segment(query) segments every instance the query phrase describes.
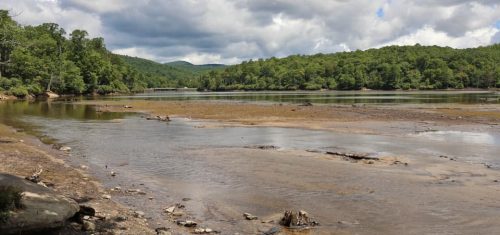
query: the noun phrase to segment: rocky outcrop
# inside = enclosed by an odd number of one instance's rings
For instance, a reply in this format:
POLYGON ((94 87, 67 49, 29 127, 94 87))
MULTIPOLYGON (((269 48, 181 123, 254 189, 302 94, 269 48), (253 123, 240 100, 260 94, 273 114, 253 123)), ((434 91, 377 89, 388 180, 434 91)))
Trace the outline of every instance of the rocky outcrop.
POLYGON ((21 201, 22 209, 18 209, 10 212, 8 219, 5 223, 0 223, 0 234, 18 234, 35 233, 39 231, 46 231, 59 228, 65 225, 66 221, 77 213, 80 209, 78 204, 73 200, 60 195, 49 189, 26 180, 12 175, 4 174, 0 174, 0 186, 12 186, 17 188, 23 192, 21 201))
POLYGON ((55 98, 59 98, 59 95, 53 92, 49 91, 46 92, 41 95, 41 96, 45 98, 51 99, 55 98))

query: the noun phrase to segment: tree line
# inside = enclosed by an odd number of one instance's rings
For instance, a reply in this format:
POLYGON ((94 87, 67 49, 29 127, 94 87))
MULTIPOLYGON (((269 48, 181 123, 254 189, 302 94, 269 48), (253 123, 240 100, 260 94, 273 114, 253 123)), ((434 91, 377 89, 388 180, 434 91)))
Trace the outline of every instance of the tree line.
POLYGON ((423 46, 418 44, 414 46, 391 46, 363 51, 344 52, 332 54, 318 54, 309 56, 301 55, 295 55, 280 59, 276 58, 264 59, 246 61, 238 65, 229 67, 222 71, 212 71, 200 77, 198 86, 204 90, 315 90, 324 89, 347 90, 374 89, 381 90, 407 89, 490 88, 500 88, 500 44, 484 47, 468 49, 454 49, 449 47, 423 46))
POLYGON ((74 30, 68 35, 59 25, 52 23, 47 23, 37 26, 22 26, 12 19, 7 10, 0 10, 0 91, 21 97, 29 95, 39 95, 48 90, 61 94, 88 94, 92 93, 107 94, 115 92, 124 93, 144 90, 148 85, 147 78, 129 65, 124 63, 122 59, 107 50, 103 38, 89 38, 87 32, 83 30, 74 30))

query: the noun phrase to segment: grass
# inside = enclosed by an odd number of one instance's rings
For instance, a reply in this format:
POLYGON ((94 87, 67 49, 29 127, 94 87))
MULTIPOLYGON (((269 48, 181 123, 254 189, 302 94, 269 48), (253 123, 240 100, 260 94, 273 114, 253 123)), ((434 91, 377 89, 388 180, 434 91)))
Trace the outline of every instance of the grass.
POLYGON ((22 208, 21 202, 22 194, 21 190, 15 187, 11 186, 0 186, 0 223, 2 223, 6 222, 9 217, 9 211, 22 208))

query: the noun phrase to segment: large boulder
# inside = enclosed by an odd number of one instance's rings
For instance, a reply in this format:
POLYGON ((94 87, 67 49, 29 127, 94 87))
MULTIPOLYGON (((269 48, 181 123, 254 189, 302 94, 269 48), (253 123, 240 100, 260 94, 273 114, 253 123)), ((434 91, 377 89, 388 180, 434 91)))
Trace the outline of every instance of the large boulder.
POLYGON ((80 209, 78 204, 73 200, 57 194, 52 190, 18 177, 7 174, 0 174, 0 186, 12 186, 17 188, 23 192, 21 202, 22 208, 11 212, 6 222, 0 224, 0 234, 18 234, 35 233, 38 231, 46 231, 59 228, 65 225, 66 221, 77 213, 80 209))

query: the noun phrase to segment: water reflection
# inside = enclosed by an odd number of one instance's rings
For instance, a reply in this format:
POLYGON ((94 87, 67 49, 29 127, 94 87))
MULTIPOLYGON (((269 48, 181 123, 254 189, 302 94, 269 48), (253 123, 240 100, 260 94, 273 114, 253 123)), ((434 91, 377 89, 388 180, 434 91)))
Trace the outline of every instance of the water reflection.
POLYGON ((135 99, 158 100, 221 100, 234 101, 257 102, 285 102, 300 103, 304 102, 319 103, 327 103, 350 104, 358 103, 381 104, 392 104, 396 103, 409 104, 444 103, 462 103, 466 104, 479 103, 491 103, 496 104, 500 103, 500 95, 496 92, 474 91, 317 91, 313 92, 299 91, 297 92, 195 92, 158 92, 137 94, 133 96, 110 97, 107 99, 135 99))

